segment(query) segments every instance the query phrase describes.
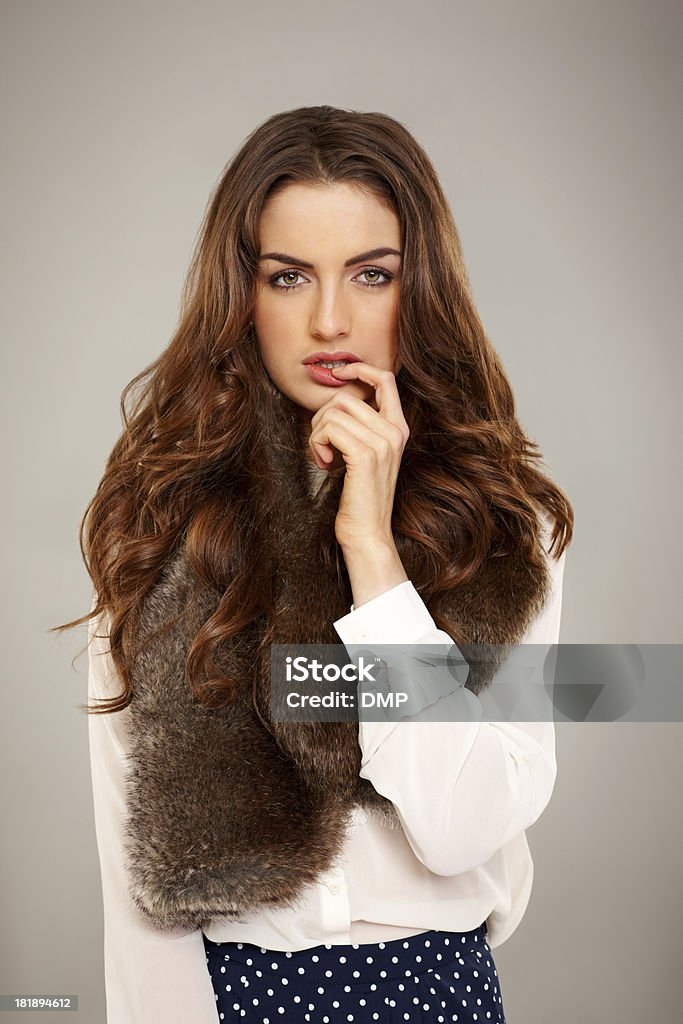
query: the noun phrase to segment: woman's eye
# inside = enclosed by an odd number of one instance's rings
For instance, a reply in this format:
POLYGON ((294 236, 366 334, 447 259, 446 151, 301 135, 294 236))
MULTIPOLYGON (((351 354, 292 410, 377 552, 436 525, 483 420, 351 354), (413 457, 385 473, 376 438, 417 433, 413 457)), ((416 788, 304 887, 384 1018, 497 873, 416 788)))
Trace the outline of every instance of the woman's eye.
POLYGON ((292 282, 291 278, 295 279, 300 275, 298 271, 294 270, 287 270, 282 272, 281 272, 270 279, 270 283, 281 290, 292 290, 300 286, 298 283, 292 282), (284 284, 277 284, 282 279, 286 280, 284 284))
POLYGON ((369 287, 375 287, 387 284, 393 279, 393 276, 386 271, 379 268, 367 268, 360 273, 363 275, 378 275, 385 278, 381 281, 379 281, 375 278, 366 282, 360 282, 369 287))
MULTIPOLYGON (((290 269, 278 273, 269 279, 269 283, 278 290, 285 291, 292 291, 300 287, 301 282, 296 279, 301 276, 299 270, 290 269)), ((387 285, 393 280, 393 275, 380 268, 369 267, 361 271, 357 277, 365 277, 370 279, 360 282, 362 286, 372 288, 387 285), (378 277, 383 279, 377 281, 378 277)))

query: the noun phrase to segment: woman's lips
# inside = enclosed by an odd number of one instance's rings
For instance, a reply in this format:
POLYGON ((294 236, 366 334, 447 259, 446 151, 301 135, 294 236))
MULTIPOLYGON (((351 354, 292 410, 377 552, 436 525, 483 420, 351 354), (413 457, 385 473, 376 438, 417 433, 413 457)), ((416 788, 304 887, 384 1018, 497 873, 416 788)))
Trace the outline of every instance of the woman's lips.
POLYGON ((314 363, 303 364, 310 378, 317 383, 330 387, 340 387, 349 382, 348 381, 334 377, 331 368, 314 363))

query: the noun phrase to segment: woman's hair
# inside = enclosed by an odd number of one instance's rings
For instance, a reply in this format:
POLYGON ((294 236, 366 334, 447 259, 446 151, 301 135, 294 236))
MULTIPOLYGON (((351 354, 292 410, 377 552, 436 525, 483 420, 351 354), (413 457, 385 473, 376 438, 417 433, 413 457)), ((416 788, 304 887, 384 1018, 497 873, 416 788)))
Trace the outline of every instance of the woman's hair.
MULTIPOLYGON (((267 200, 293 182, 317 186, 346 181, 386 204, 400 219, 403 251, 397 341, 401 364, 396 380, 410 435, 403 453, 391 522, 397 549, 424 599, 452 588, 472 576, 497 541, 513 540, 533 563, 538 559, 539 509, 553 519, 551 551, 557 558, 572 540, 573 510, 565 493, 534 464, 543 458, 516 418, 513 391, 475 309, 457 230, 434 168, 419 144, 400 122, 382 113, 349 111, 325 105, 290 110, 272 116, 252 132, 226 168, 210 198, 183 289, 178 327, 167 348, 125 387, 120 402, 124 426, 80 526, 80 547, 96 592, 91 613, 54 629, 68 629, 106 611, 111 651, 124 692, 90 712, 108 713, 128 706, 133 692, 129 651, 142 601, 177 548, 185 543, 193 564, 207 581, 222 581, 226 594, 219 616, 196 638, 188 658, 188 675, 194 694, 202 694, 215 647, 254 621, 270 604, 269 573, 252 573, 262 548, 264 521, 253 506, 248 482, 260 407, 267 381, 251 319, 256 294, 260 215, 267 200), (462 555, 454 560, 447 543, 455 521, 463 538, 462 555), (224 581, 229 551, 234 575, 224 581), (137 388, 136 398, 127 410, 128 394, 137 388)), ((329 562, 337 553, 319 552, 329 562)))

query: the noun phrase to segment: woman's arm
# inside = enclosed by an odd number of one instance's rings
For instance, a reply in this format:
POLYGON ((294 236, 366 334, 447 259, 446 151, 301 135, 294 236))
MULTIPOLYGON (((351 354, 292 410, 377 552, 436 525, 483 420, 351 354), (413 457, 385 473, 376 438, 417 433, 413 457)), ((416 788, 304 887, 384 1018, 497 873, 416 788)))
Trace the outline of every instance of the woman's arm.
MULTIPOLYGON (((215 996, 207 966, 201 930, 169 932, 154 929, 143 918, 128 893, 123 850, 123 826, 125 815, 125 791, 124 776, 128 741, 127 714, 126 710, 112 714, 88 716, 89 741, 94 813, 101 874, 104 916, 104 961, 108 1024, 150 1024, 153 1020, 168 1024, 219 1024, 215 996)), ((106 623, 100 618, 90 620, 88 634, 90 638, 88 684, 89 703, 96 704, 98 698, 115 696, 121 689, 109 650, 106 623)))
MULTIPOLYGON (((408 840, 417 858, 435 874, 455 875, 486 863, 502 845, 535 822, 549 801, 556 777, 554 721, 510 722, 482 722, 481 703, 470 691, 463 691, 471 710, 462 720, 403 722, 359 721, 359 741, 362 751, 361 776, 370 780, 375 789, 393 802, 408 840)), ((370 600, 333 623, 344 644, 454 644, 450 635, 436 628, 433 618, 410 581, 402 582, 370 600)), ((548 602, 520 642, 551 645, 559 641, 563 573, 565 554, 559 560, 547 559, 553 587, 548 602)), ((435 666, 431 671, 434 693, 424 693, 423 706, 429 706, 457 688, 448 668, 435 666)))

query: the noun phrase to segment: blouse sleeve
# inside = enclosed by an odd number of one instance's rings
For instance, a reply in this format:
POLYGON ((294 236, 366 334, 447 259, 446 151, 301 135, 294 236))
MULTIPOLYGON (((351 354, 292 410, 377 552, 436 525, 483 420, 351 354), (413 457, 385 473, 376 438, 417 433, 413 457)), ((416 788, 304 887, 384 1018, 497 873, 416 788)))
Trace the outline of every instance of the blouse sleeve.
MULTIPOLYGON (((482 721, 482 706, 478 697, 460 686, 460 695, 469 705, 468 712, 447 721, 359 721, 359 742, 362 752, 360 775, 393 803, 415 856, 431 871, 440 875, 455 875, 485 864, 505 843, 534 823, 550 800, 556 777, 555 732, 552 714, 549 721, 513 722, 482 721)), ((409 579, 364 604, 333 623, 344 644, 386 644, 455 645, 452 637, 437 628, 424 603, 409 579)), ((520 642, 524 644, 556 644, 559 638, 565 552, 559 558, 549 557, 547 562, 551 580, 551 596, 520 642)), ((438 700, 457 689, 450 671, 434 661, 426 686, 416 688, 424 693, 417 710, 438 700)))
MULTIPOLYGON (((123 826, 125 815, 125 773, 128 744, 128 709, 110 714, 88 716, 89 748, 96 837, 100 864, 104 917, 104 965, 108 1024, 147 1024, 151 1021, 163 1021, 167 1024, 218 1024, 218 1015, 214 991, 207 965, 201 930, 168 932, 155 929, 145 920, 128 894, 123 852, 123 826)), ((88 695, 90 705, 97 705, 98 699, 120 694, 121 688, 109 650, 106 625, 103 615, 88 621, 89 650, 88 695)))

